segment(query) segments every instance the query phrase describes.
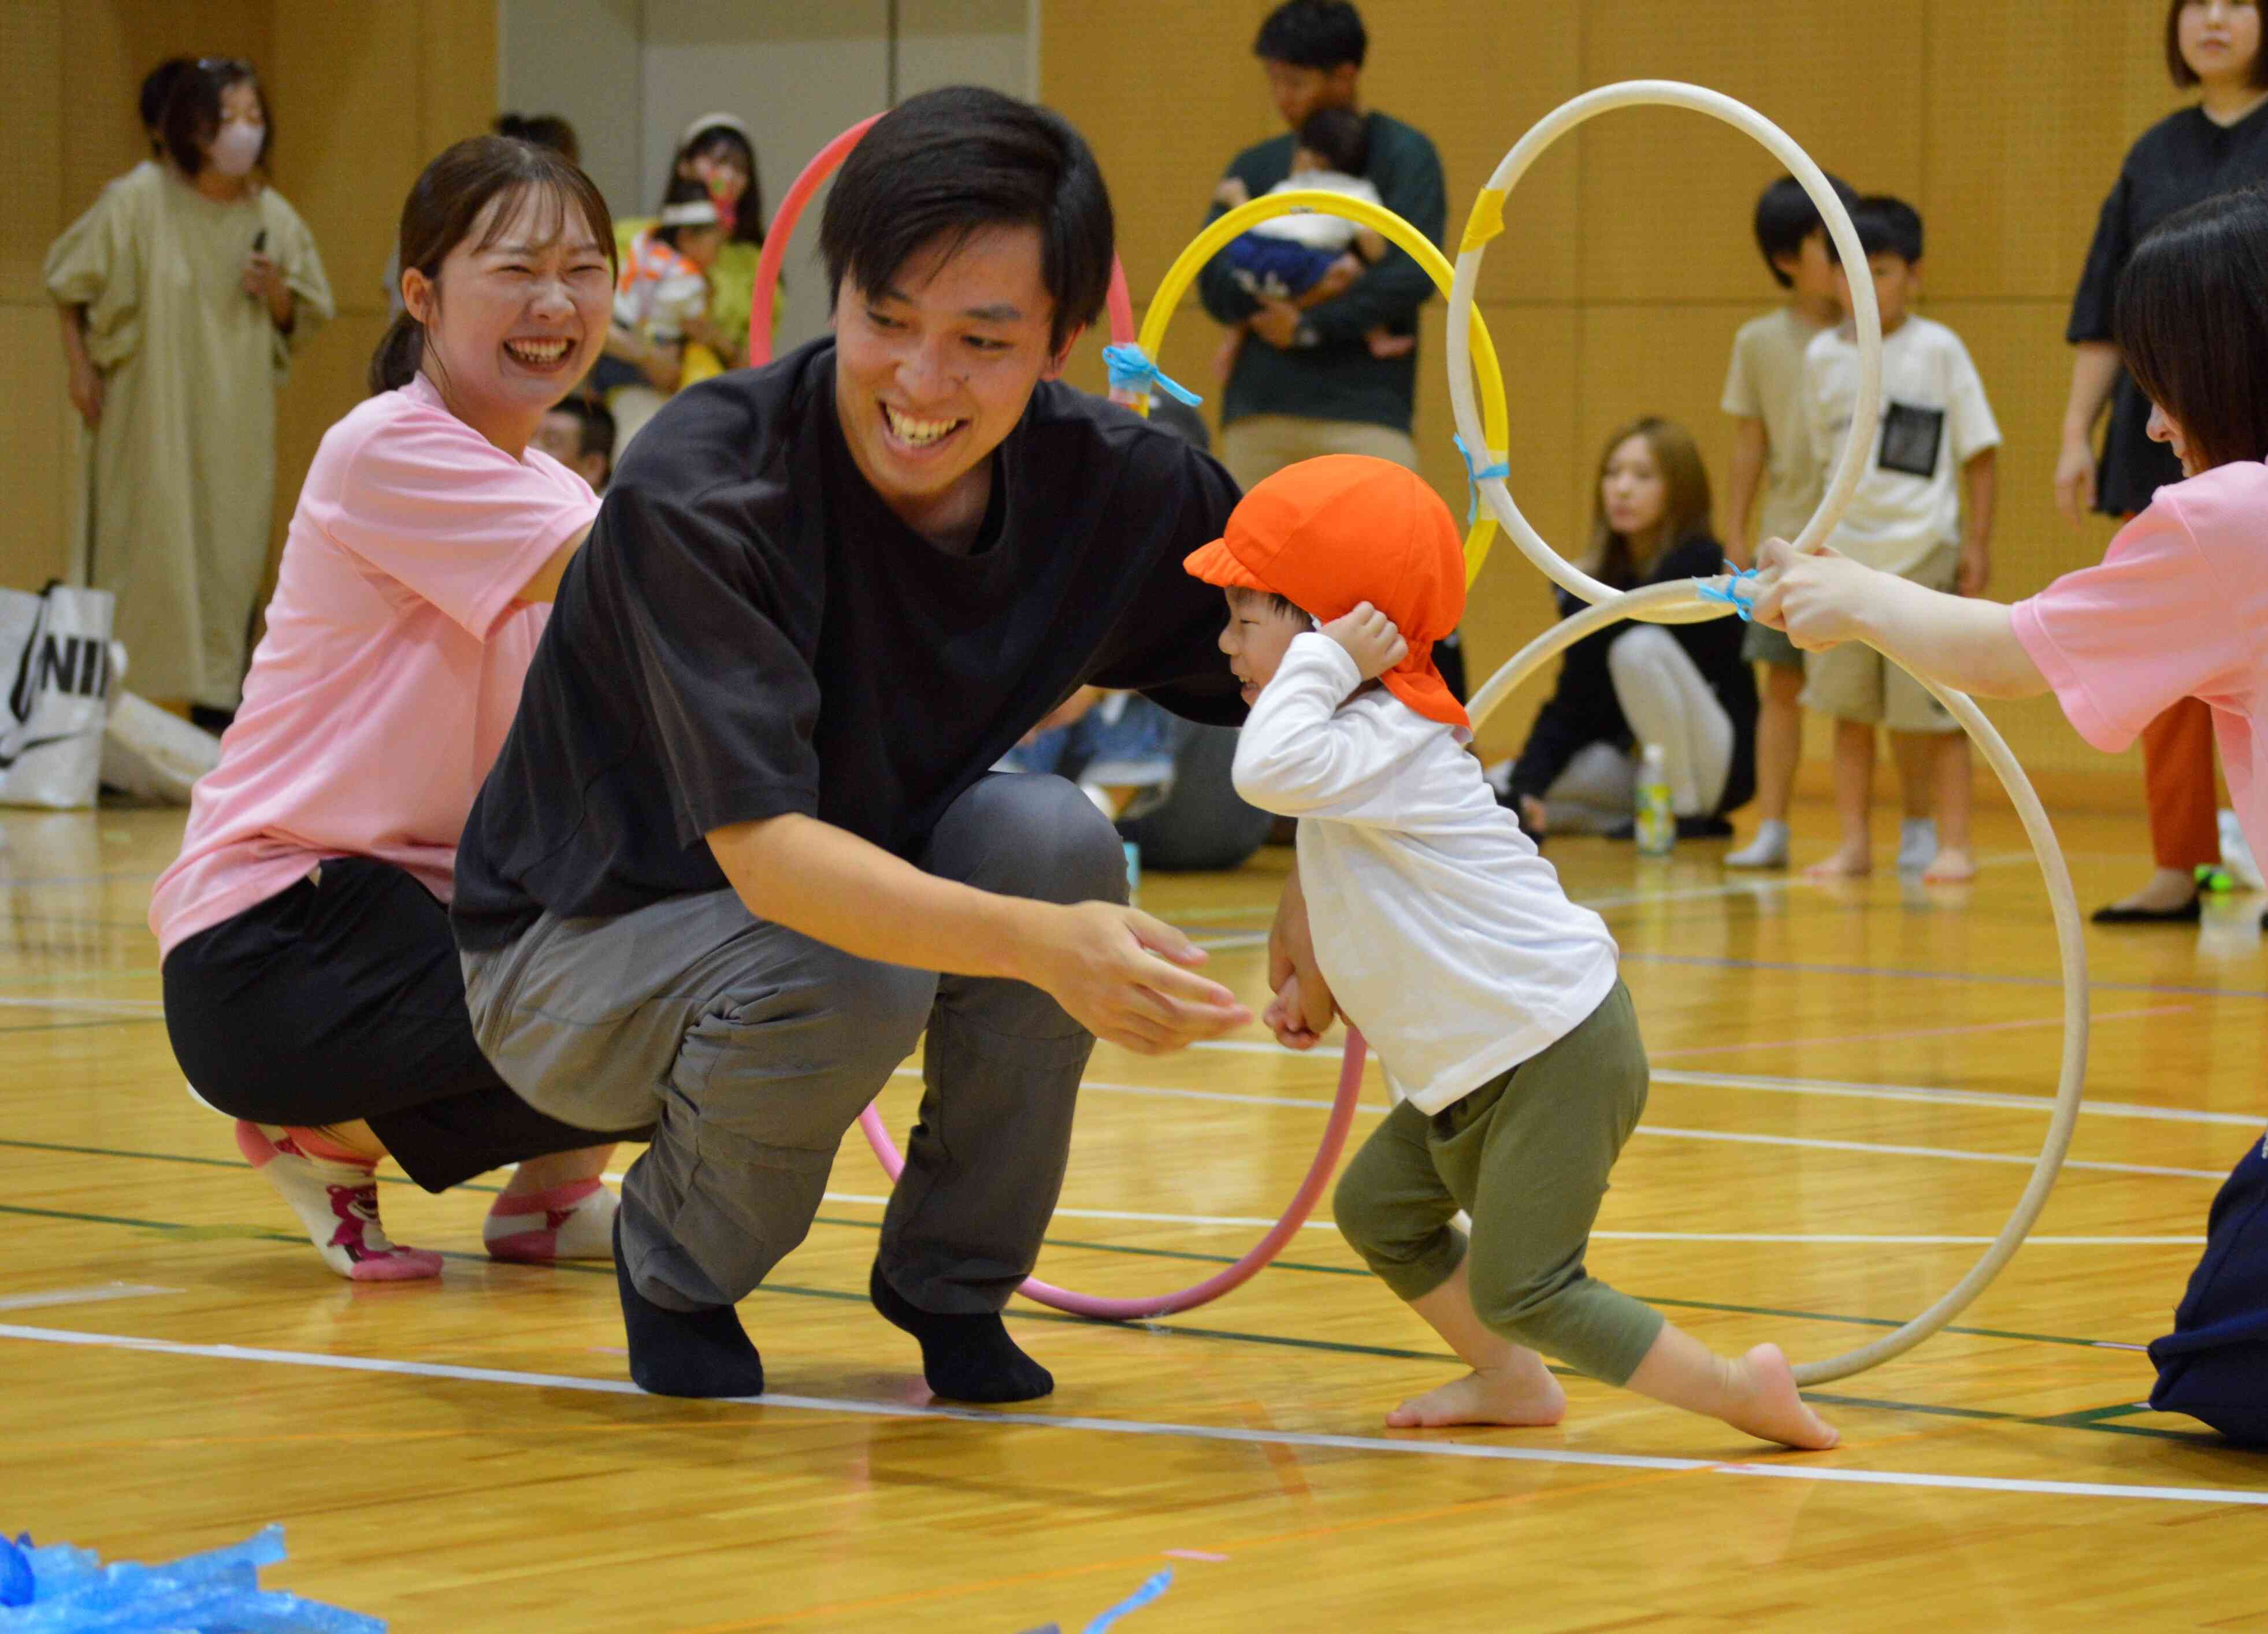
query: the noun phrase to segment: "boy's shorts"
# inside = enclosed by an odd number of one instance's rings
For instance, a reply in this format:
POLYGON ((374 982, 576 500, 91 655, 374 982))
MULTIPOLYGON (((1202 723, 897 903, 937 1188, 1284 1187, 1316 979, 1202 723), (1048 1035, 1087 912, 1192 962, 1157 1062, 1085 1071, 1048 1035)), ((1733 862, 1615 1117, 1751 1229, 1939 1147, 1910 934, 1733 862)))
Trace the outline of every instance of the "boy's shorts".
MULTIPOLYGON (((1830 650, 1804 654, 1807 684, 1800 701, 1803 707, 1840 720, 1884 726, 1896 732, 1953 733, 1962 728, 1918 680, 1864 643, 1851 640, 1830 650)), ((1899 576, 1933 590, 1950 592, 1958 581, 1959 546, 1948 541, 1938 546, 1915 567, 1899 576)))
POLYGON ((1742 657, 1744 661, 1795 669, 1803 669, 1805 655, 1783 631, 1753 621, 1748 625, 1743 636, 1742 657))

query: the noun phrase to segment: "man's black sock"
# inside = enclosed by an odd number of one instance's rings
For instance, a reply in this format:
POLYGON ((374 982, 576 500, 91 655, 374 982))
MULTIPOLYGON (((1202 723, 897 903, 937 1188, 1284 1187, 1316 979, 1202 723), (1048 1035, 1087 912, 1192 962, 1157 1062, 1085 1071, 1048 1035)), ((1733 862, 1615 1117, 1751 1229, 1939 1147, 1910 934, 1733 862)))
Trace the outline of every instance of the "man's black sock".
POLYGON ((927 1313, 911 1305, 885 1280, 877 1262, 870 1276, 870 1297, 880 1314, 919 1341, 926 1381, 938 1397, 966 1402, 1000 1403, 1037 1399, 1052 1393, 1052 1374, 1022 1351, 1009 1336, 998 1314, 946 1315, 927 1313))
POLYGON ((765 1387, 761 1356, 746 1334, 734 1308, 728 1305, 696 1312, 677 1312, 646 1299, 635 1287, 622 1248, 619 1213, 614 1227, 614 1252, 632 1380, 641 1389, 652 1394, 687 1397, 731 1397, 759 1395, 765 1387))

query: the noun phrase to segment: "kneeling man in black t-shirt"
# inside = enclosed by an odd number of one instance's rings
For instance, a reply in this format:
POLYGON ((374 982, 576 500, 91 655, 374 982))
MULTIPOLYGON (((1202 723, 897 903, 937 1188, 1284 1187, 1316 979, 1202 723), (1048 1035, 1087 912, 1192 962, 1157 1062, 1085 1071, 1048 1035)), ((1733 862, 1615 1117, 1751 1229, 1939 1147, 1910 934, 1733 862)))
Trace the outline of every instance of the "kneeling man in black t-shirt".
POLYGON ((1128 907, 1122 849, 1108 822, 1066 781, 987 770, 1029 728, 1081 684, 1138 689, 1198 720, 1241 720, 1239 688, 1219 649, 1219 598, 1182 570, 1183 556, 1219 535, 1238 493, 1222 467, 1164 431, 1056 379, 1071 343, 1102 307, 1113 254, 1110 203, 1092 153, 1060 117, 995 93, 961 87, 917 96, 870 130, 836 179, 821 226, 836 332, 761 370, 730 372, 677 395, 636 438, 560 591, 510 735, 462 836, 453 913, 478 1040, 505 1079, 534 1107, 585 1128, 653 1127, 624 1184, 615 1250, 632 1377, 648 1391, 695 1396, 761 1393, 762 1364, 733 1309, 807 1233, 842 1136, 926 1029, 922 1109, 884 1224, 869 1288, 881 1314, 918 1338, 932 1390, 966 1402, 1036 1398, 1053 1380, 1010 1340, 998 1314, 1032 1267, 1063 1178, 1077 1086, 1095 1037, 1162 1053, 1250 1019, 1178 931, 1128 907))

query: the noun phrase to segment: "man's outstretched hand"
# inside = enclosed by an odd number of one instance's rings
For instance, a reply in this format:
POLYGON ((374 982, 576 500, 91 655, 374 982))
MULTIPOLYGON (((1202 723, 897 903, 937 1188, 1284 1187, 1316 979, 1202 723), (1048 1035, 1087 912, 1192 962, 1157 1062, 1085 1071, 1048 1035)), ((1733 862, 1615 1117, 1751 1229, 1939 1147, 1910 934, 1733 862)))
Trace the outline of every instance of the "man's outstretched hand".
POLYGON ((1135 909, 1092 901, 1059 909, 1035 954, 1027 979, 1048 992, 1100 1040, 1147 1055, 1164 1055, 1249 1023, 1253 1015, 1227 989, 1194 972, 1208 956, 1176 929, 1135 909))

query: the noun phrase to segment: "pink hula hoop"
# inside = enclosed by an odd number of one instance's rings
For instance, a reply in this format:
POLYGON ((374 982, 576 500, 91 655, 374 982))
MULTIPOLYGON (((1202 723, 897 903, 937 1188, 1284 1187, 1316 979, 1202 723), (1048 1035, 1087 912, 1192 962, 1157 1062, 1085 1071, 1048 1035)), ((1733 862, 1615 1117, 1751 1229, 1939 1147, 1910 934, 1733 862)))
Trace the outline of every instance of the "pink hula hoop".
MULTIPOLYGON (((1278 1221, 1239 1260, 1201 1283, 1167 1294, 1138 1299, 1109 1299, 1062 1289, 1032 1277, 1022 1284, 1020 1292, 1036 1302, 1064 1313, 1105 1321, 1125 1321, 1153 1318, 1200 1306, 1237 1288, 1272 1261, 1306 1221, 1336 1164, 1358 1105, 1366 1050, 1362 1035, 1350 1026, 1343 1052, 1338 1088, 1319 1149, 1291 1203, 1278 1221)), ((867 1107, 858 1122, 882 1167, 895 1184, 902 1168, 902 1159, 873 1105, 867 1107)))
MULTIPOLYGON (((768 229, 755 277, 749 328, 748 365, 761 366, 770 362, 777 290, 787 246, 806 204, 880 114, 857 122, 822 147, 791 185, 768 229)), ((1123 268, 1114 257, 1107 304, 1112 342, 1130 345, 1138 338, 1123 268)))

